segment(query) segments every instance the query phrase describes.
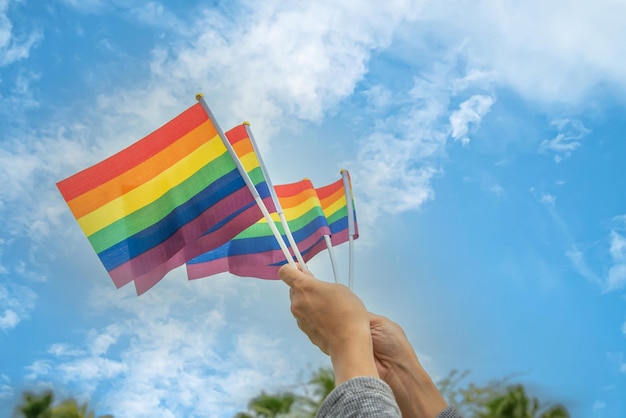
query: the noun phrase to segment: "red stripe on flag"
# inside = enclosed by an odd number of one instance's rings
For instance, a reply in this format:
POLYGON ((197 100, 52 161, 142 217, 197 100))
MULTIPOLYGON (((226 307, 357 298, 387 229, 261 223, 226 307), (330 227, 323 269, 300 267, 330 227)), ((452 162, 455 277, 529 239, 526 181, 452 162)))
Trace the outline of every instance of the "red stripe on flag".
POLYGON ((66 201, 70 201, 95 187, 107 182, 153 156, 209 118, 199 102, 155 131, 121 151, 97 164, 79 172, 57 184, 66 201))

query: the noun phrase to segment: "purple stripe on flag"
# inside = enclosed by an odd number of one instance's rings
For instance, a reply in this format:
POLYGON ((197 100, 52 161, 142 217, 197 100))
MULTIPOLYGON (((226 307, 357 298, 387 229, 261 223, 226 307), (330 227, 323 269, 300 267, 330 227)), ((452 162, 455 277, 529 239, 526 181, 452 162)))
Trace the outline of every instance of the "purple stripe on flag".
MULTIPOLYGON (((113 281, 118 288, 128 283, 137 277, 149 273, 153 270, 160 269, 162 265, 154 262, 156 260, 166 260, 165 263, 169 263, 169 259, 180 253, 185 254, 185 248, 188 244, 197 247, 196 238, 229 216, 235 211, 247 205, 254 201, 250 191, 244 187, 230 195, 206 210, 199 216, 176 231, 172 236, 162 243, 114 269, 109 272, 113 281), (155 263, 157 267, 151 268, 155 263), (181 251, 181 240, 183 244, 181 251)), ((233 223, 232 227, 228 230, 217 229, 214 234, 209 234, 203 242, 217 242, 213 247, 202 247, 202 251, 198 252, 195 256, 224 243, 231 239, 241 231, 242 224, 233 223)), ((252 224, 262 217, 259 208, 254 214, 259 216, 246 225, 252 224)), ((180 266, 190 258, 175 266, 180 266)), ((252 207, 257 207, 253 203, 252 207)))
POLYGON ((167 272, 184 264, 189 260, 205 252, 207 247, 213 248, 220 245, 225 240, 230 239, 239 233, 241 224, 244 223, 254 224, 262 215, 260 210, 255 203, 248 209, 242 212, 225 224, 218 230, 212 233, 202 236, 202 242, 195 241, 191 244, 186 246, 174 256, 158 267, 145 274, 138 277, 134 280, 136 291, 139 296, 151 288, 163 278, 167 272))

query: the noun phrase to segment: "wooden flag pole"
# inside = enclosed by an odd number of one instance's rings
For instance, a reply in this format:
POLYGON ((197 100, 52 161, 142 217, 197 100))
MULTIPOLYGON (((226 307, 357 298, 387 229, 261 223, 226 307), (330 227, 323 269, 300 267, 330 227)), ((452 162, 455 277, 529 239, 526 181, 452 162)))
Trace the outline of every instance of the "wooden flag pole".
POLYGON ((200 93, 195 96, 200 103, 215 127, 218 134, 234 161, 239 172, 253 196, 257 205, 258 205, 279 245, 279 246, 287 260, 292 267, 297 268, 297 267, 291 255, 284 242, 280 233, 276 227, 266 206, 251 180, 248 174, 243 167, 232 146, 226 137, 223 131, 217 122, 212 112, 204 99, 203 94, 200 93))

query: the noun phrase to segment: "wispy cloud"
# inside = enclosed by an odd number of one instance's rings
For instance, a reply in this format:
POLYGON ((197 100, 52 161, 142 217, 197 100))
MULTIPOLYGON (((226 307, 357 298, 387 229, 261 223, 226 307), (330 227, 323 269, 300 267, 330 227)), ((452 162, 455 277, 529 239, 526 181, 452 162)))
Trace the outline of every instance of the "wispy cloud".
POLYGON ((618 372, 626 374, 626 361, 624 361, 624 353, 622 352, 608 352, 607 355, 609 362, 613 364, 613 365, 617 370, 618 372))
POLYGON ((610 253, 613 263, 609 270, 606 285, 606 291, 611 291, 621 289, 626 285, 626 238, 622 235, 614 230, 610 233, 611 239, 609 254, 610 253))
MULTIPOLYGON (((603 292, 611 292, 623 289, 626 285, 626 238, 622 233, 626 228, 626 216, 622 215, 614 218, 614 226, 609 233, 608 240, 608 255, 610 256, 611 264, 605 268, 606 273, 604 278, 600 275, 596 274, 589 266, 585 260, 585 256, 583 252, 576 249, 568 251, 567 255, 580 274, 592 282, 598 284, 603 292)), ((626 332, 626 323, 624 329, 626 332)))
MULTIPOLYGON (((117 417, 225 416, 245 407, 247 400, 261 391, 272 387, 275 382, 296 382, 298 371, 288 366, 287 356, 290 350, 286 350, 280 338, 238 325, 233 333, 226 324, 233 324, 230 311, 219 301, 236 289, 231 283, 194 283, 193 289, 178 282, 166 282, 140 298, 132 295, 132 289, 110 291, 100 288, 93 294, 92 309, 105 315, 124 309, 124 316, 99 329, 92 329, 79 344, 57 343, 51 346, 47 357, 34 362, 28 367, 29 379, 64 383, 65 387, 72 387, 85 398, 92 397, 96 390, 114 377, 117 384, 99 397, 99 409, 109 411, 117 417), (197 306, 208 307, 198 311, 197 306)), ((265 295, 250 294, 234 298, 239 313, 246 311, 245 297, 253 298, 254 304, 270 302, 265 295)))
POLYGON ((425 2, 421 16, 424 20, 437 21, 437 29, 441 34, 440 39, 455 42, 462 38, 471 63, 475 63, 482 73, 493 74, 493 80, 514 90, 524 97, 546 103, 565 103, 578 106, 583 98, 598 84, 608 83, 622 90, 626 87, 626 63, 622 58, 626 53, 626 45, 613 41, 623 34, 623 26, 620 18, 626 11, 626 4, 609 0, 600 0, 592 4, 583 0, 562 0, 547 2, 536 0, 521 2, 495 2, 487 0, 461 0, 453 2, 425 2))
POLYGON ((558 119, 550 122, 558 131, 557 135, 553 138, 544 140, 539 144, 539 152, 553 154, 555 162, 559 162, 565 158, 569 157, 573 151, 580 147, 582 143, 581 140, 590 132, 580 121, 567 119, 558 119))
POLYGON ((0 330, 7 331, 16 327, 22 321, 30 318, 30 312, 34 309, 37 298, 36 293, 27 287, 20 285, 0 282, 0 330))
POLYGON ((4 374, 0 374, 0 404, 6 400, 12 399, 14 395, 14 390, 11 384, 11 380, 8 376, 4 374))
POLYGON ((84 13, 95 13, 101 11, 108 3, 104 0, 59 0, 68 6, 75 8, 80 11, 84 13))
POLYGON ((548 205, 554 206, 556 202, 556 196, 548 193, 542 193, 540 199, 541 203, 548 205))
POLYGON ((580 275, 586 279, 590 282, 596 285, 601 288, 603 288, 604 284, 602 280, 591 268, 586 261, 584 253, 576 248, 566 251, 566 255, 569 259, 580 275))
POLYGON ((434 196, 431 184, 432 177, 440 171, 438 158, 442 158, 447 138, 447 132, 439 123, 441 118, 446 114, 450 95, 444 84, 444 78, 434 73, 432 77, 416 78, 413 87, 401 101, 404 105, 401 109, 396 108, 393 114, 377 121, 372 133, 363 138, 358 145, 357 160, 349 165, 355 167, 355 186, 367 202, 363 215, 365 219, 373 220, 381 213, 395 214, 418 208, 426 201, 434 196))
POLYGON ((8 65, 28 57, 31 49, 37 42, 41 40, 43 36, 41 30, 35 29, 25 33, 16 34, 12 23, 8 15, 8 8, 11 0, 0 0, 0 67, 8 65))
MULTIPOLYGON (((371 132, 359 140, 356 161, 348 163, 355 168, 354 185, 366 203, 360 210, 360 217, 368 223, 373 223, 374 219, 384 213, 395 214, 417 209, 425 202, 435 197, 432 181, 435 176, 443 174, 447 143, 449 137, 467 144, 470 126, 478 127, 494 102, 491 96, 474 94, 460 103, 458 110, 449 109, 452 98, 458 98, 467 88, 475 90, 484 86, 481 77, 477 78, 478 85, 472 85, 473 78, 457 72, 453 55, 449 59, 437 62, 421 72, 420 76, 414 78, 412 88, 406 93, 395 92, 393 96, 383 87, 377 85, 364 93, 371 107, 367 109, 374 116, 375 124, 365 132, 371 132), (463 89, 458 87, 456 80, 463 80, 463 89)), ((500 185, 493 190, 496 194, 504 192, 500 185)))
POLYGON ((460 140, 464 145, 469 144, 470 140, 468 135, 470 124, 478 126, 483 118, 489 111, 495 100, 491 96, 479 95, 474 95, 460 104, 459 109, 455 111, 450 115, 449 119, 451 130, 451 137, 456 140, 460 140))
POLYGON ((592 409, 595 417, 596 416, 602 416, 598 414, 600 414, 604 411, 606 407, 606 403, 605 402, 600 400, 596 400, 593 404, 592 409))

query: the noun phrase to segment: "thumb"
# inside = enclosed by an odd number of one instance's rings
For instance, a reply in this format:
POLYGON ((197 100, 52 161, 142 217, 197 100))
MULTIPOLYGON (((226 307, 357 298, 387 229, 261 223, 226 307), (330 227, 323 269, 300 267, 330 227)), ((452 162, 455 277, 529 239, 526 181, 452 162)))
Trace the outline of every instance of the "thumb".
POLYGON ((278 278, 284 282, 290 287, 294 285, 292 284, 298 279, 298 275, 299 271, 288 264, 283 265, 278 272, 278 278))
POLYGON ((303 273, 297 269, 293 267, 288 264, 284 264, 279 270, 278 274, 279 278, 289 286, 292 288, 296 281, 302 278, 303 273))

